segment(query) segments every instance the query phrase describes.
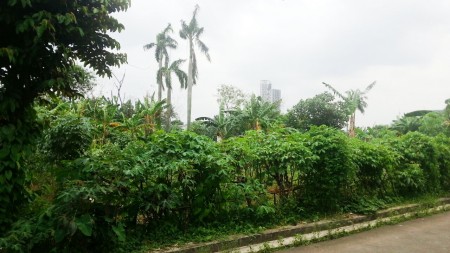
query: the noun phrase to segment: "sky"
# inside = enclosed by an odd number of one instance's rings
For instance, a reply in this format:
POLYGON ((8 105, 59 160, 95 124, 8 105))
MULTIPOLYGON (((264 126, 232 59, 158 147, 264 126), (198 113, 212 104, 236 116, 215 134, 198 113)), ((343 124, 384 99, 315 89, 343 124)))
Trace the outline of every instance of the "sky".
MULTIPOLYGON (((179 38, 180 20, 190 21, 196 3, 200 6, 198 21, 204 32, 201 39, 209 48, 211 63, 197 50, 199 78, 193 89, 192 118, 218 114, 217 91, 221 84, 233 85, 246 93, 259 95, 259 84, 261 80, 270 80, 273 88, 281 90, 282 111, 286 112, 302 99, 309 98, 328 90, 321 82, 329 83, 342 92, 352 89, 363 89, 376 80, 376 85, 368 94, 368 107, 363 115, 357 113, 356 126, 366 127, 390 123, 407 112, 424 109, 437 110, 445 108, 444 102, 450 95, 450 1, 446 0, 313 0, 133 0, 127 12, 115 14, 116 18, 125 25, 125 30, 112 36, 121 43, 121 52, 127 53, 129 63, 113 70, 118 78, 125 74, 122 92, 126 98, 138 99, 156 92, 156 72, 158 67, 153 51, 143 51, 143 45, 156 41, 156 35, 171 23, 174 29, 172 36, 178 41, 178 48, 170 52, 171 60, 188 59, 187 41, 179 38)), ((186 91, 175 87, 173 95, 173 104, 180 119, 186 123, 186 91)), ((95 93, 109 95, 117 81, 99 78, 95 93)), ((187 71, 187 61, 182 67, 187 71)))

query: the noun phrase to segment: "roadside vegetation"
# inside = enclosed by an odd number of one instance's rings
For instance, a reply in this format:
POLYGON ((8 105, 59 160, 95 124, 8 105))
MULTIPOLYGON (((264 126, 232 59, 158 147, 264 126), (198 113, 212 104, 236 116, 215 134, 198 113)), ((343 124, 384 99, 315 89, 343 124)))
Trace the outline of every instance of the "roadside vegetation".
MULTIPOLYGON (((146 49, 155 49, 160 68, 157 72, 158 98, 146 97, 138 101, 125 101, 119 97, 82 97, 94 84, 93 74, 74 63, 79 59, 101 75, 112 75, 109 67, 126 62, 125 56, 103 50, 119 48, 119 44, 105 33, 124 28, 109 13, 127 9, 128 1, 95 1, 51 5, 54 13, 31 8, 37 1, 3 1, 0 5, 0 20, 11 36, 0 39, 0 252, 130 252, 191 241, 207 241, 235 233, 251 233, 278 225, 291 224, 346 212, 369 213, 392 204, 418 198, 442 196, 450 192, 450 99, 441 110, 411 113, 395 121, 392 125, 361 129, 355 127, 355 110, 364 111, 366 94, 376 83, 369 85, 365 91, 350 91, 342 95, 327 85, 338 97, 328 92, 301 101, 284 115, 279 110, 279 104, 267 102, 256 96, 247 96, 234 86, 223 86, 219 89, 218 114, 212 118, 201 117, 191 123, 189 106, 188 126, 185 130, 171 107, 172 74, 176 75, 181 87, 191 89, 197 78, 194 44, 209 59, 208 49, 199 38, 203 31, 196 22, 197 6, 189 23, 182 22, 181 38, 188 40, 190 48, 187 74, 180 69, 182 60, 170 63, 165 46, 175 49, 176 43, 168 34, 173 30, 170 25, 157 36, 157 42, 146 45, 146 49), (167 98, 161 98, 164 86, 168 89, 167 98), (29 36, 30 40, 22 45, 22 36, 29 36), (75 15, 60 15, 65 12, 75 15)), ((43 1, 41 8, 48 7, 48 1, 43 1)))
POLYGON ((166 108, 150 98, 134 103, 128 101, 121 105, 115 100, 104 98, 70 100, 58 99, 34 107, 43 130, 22 163, 27 173, 25 186, 31 199, 20 212, 18 219, 0 241, 1 247, 11 252, 40 252, 49 250, 86 252, 94 249, 100 252, 137 250, 142 247, 158 247, 190 241, 206 241, 234 233, 250 233, 278 225, 291 224, 345 212, 369 213, 395 203, 425 196, 440 196, 450 190, 450 138, 444 132, 433 137, 420 131, 401 133, 388 127, 357 129, 356 138, 351 138, 342 130, 327 126, 309 126, 308 130, 285 127, 282 115, 265 120, 261 116, 254 125, 246 113, 257 99, 249 98, 241 109, 226 117, 234 117, 235 127, 230 127, 220 142, 216 141, 218 130, 208 131, 208 127, 217 128, 203 121, 198 122, 197 133, 173 127, 170 131, 164 131, 161 118, 166 108), (262 129, 254 130, 255 125, 260 125, 262 129))

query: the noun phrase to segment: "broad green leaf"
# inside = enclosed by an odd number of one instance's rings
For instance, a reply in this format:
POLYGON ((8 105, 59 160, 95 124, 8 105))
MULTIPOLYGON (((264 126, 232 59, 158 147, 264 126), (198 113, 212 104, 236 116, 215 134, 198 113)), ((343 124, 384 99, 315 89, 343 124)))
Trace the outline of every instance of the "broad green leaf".
POLYGON ((66 232, 62 229, 57 229, 55 232, 54 237, 55 235, 55 242, 58 243, 62 241, 62 239, 63 241, 66 235, 66 232))
POLYGON ((85 214, 77 218, 75 222, 78 228, 84 236, 91 236, 92 234, 93 225, 93 221, 89 214, 85 214))
POLYGON ((7 180, 10 180, 12 177, 12 173, 13 175, 12 171, 8 170, 5 172, 5 176, 7 180))
POLYGON ((125 229, 122 223, 120 223, 116 226, 112 226, 112 228, 118 239, 118 240, 122 242, 125 241, 126 238, 125 229))

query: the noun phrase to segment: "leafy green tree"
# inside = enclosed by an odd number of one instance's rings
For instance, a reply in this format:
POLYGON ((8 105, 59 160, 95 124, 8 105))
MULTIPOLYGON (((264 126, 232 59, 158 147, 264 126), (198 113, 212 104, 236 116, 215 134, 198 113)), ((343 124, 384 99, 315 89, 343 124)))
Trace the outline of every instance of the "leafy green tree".
POLYGON ((210 61, 209 49, 200 38, 204 31, 204 27, 199 27, 197 19, 197 14, 200 7, 196 4, 193 14, 192 18, 188 24, 182 20, 181 23, 182 28, 179 33, 182 39, 188 40, 189 46, 189 64, 188 68, 187 93, 187 129, 189 129, 191 124, 192 95, 192 86, 196 83, 198 75, 197 62, 194 45, 197 45, 202 53, 205 54, 206 58, 210 61))
POLYGON ((172 62, 170 66, 163 67, 158 70, 157 78, 159 83, 163 83, 164 80, 167 88, 167 101, 166 99, 167 110, 166 121, 165 126, 167 131, 170 129, 171 119, 173 113, 172 112, 171 96, 172 92, 172 74, 176 75, 181 86, 181 88, 185 88, 187 83, 187 74, 178 67, 185 61, 183 60, 179 60, 172 62))
POLYGON ((446 103, 446 107, 444 111, 446 116, 447 116, 448 121, 450 121, 450 99, 448 99, 444 102, 446 103))
POLYGON ((5 230, 13 220, 26 196, 24 188, 25 179, 24 168, 19 165, 31 139, 38 131, 35 121, 35 114, 32 105, 36 98, 44 94, 56 94, 73 90, 70 70, 78 61, 91 68, 99 75, 111 76, 110 66, 117 66, 126 61, 126 56, 114 51, 120 48, 119 42, 110 37, 110 33, 120 31, 125 28, 110 13, 126 10, 130 4, 129 0, 95 1, 61 1, 39 0, 24 0, 20 1, 0 1, 0 25, 2 29, 0 40, 0 179, 0 232, 5 230))
POLYGON ((391 129, 398 131, 401 134, 405 134, 409 132, 413 132, 418 131, 421 125, 421 121, 419 116, 404 116, 394 121, 391 127, 391 129))
POLYGON ((305 100, 302 100, 291 109, 288 112, 286 116, 286 125, 298 129, 307 130, 313 125, 317 126, 324 125, 340 129, 344 127, 346 123, 347 117, 343 103, 338 102, 334 102, 335 97, 331 93, 325 92, 305 100))
POLYGON ((217 97, 218 95, 217 101, 219 105, 223 105, 223 109, 228 111, 229 110, 234 110, 241 107, 245 101, 245 95, 242 90, 238 88, 231 85, 227 85, 223 84, 218 88, 218 92, 217 97))
POLYGON ((330 89, 334 94, 343 99, 345 105, 347 109, 347 113, 349 117, 348 129, 348 133, 350 137, 355 137, 355 116, 357 110, 364 114, 365 109, 367 106, 366 98, 367 100, 367 93, 375 86, 376 82, 375 80, 374 82, 367 86, 364 91, 358 90, 360 89, 345 91, 345 95, 336 90, 335 88, 328 84, 324 82, 323 83, 326 87, 330 89))
POLYGON ((420 125, 418 129, 418 131, 425 134, 429 136, 436 136, 440 134, 444 134, 445 135, 450 136, 450 128, 446 123, 446 118, 444 112, 432 112, 427 114, 420 119, 420 125))
MULTIPOLYGON (((157 34, 156 38, 156 42, 149 43, 144 46, 144 50, 149 50, 155 47, 155 58, 159 65, 158 71, 164 67, 167 68, 169 67, 169 59, 168 48, 175 49, 177 46, 177 42, 168 34, 174 31, 169 23, 168 25, 161 33, 157 34), (164 66, 162 65, 164 61, 164 66)), ((158 101, 161 101, 162 97, 163 83, 159 78, 157 78, 158 90, 158 101)))

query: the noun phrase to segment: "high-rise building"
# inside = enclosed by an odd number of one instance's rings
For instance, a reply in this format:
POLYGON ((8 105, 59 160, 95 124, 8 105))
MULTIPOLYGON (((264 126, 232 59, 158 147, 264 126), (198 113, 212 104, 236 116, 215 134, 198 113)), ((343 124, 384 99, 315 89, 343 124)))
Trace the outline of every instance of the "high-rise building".
POLYGON ((260 96, 264 101, 273 102, 271 103, 278 102, 280 99, 281 101, 281 90, 277 89, 272 89, 271 84, 271 82, 267 80, 262 80, 260 83, 260 96))
POLYGON ((281 100, 281 90, 277 89, 272 89, 271 92, 271 100, 269 101, 274 102, 279 102, 277 101, 281 100))
POLYGON ((260 97, 265 101, 271 101, 271 85, 270 81, 266 80, 262 80, 260 83, 260 97))

